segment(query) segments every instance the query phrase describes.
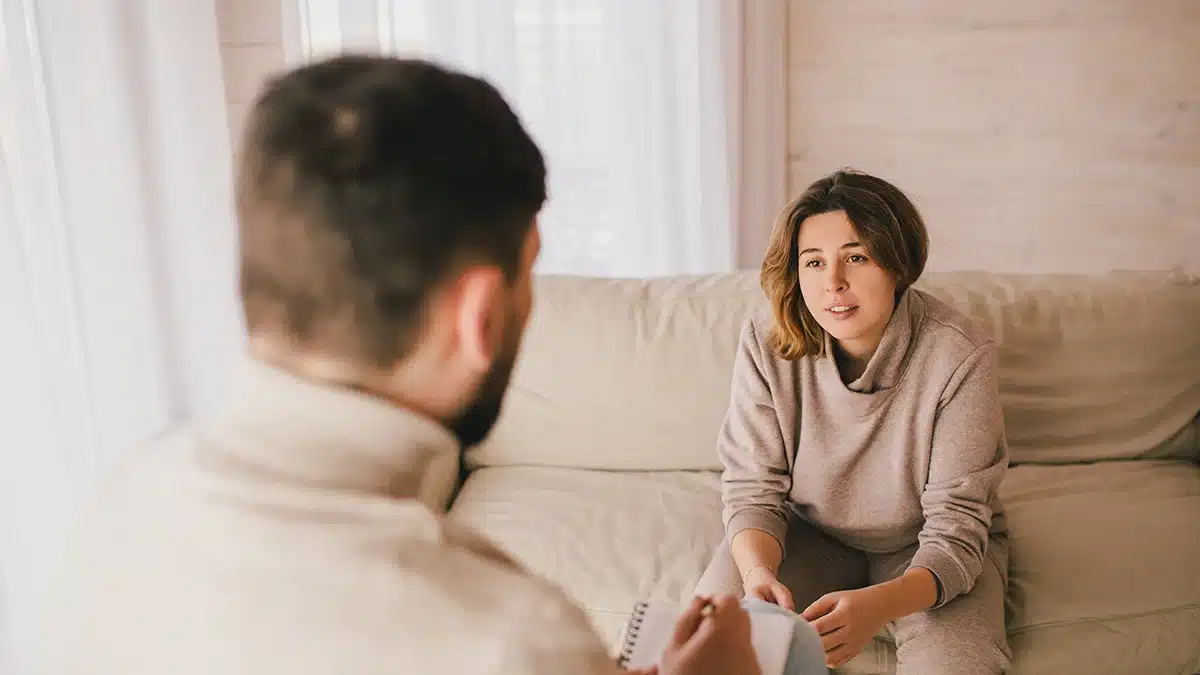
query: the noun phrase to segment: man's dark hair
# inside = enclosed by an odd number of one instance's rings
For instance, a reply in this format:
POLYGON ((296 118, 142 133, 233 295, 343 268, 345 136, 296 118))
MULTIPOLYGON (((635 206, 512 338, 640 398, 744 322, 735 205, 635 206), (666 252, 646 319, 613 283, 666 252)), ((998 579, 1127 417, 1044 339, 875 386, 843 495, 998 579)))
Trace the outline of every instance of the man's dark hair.
POLYGON ((465 264, 496 264, 511 281, 520 273, 522 244, 546 198, 544 157, 498 91, 485 81, 423 61, 347 54, 296 69, 270 80, 253 107, 242 143, 236 188, 241 256, 240 288, 247 325, 251 332, 274 333, 299 346, 381 367, 392 365, 414 347, 430 293, 465 264))

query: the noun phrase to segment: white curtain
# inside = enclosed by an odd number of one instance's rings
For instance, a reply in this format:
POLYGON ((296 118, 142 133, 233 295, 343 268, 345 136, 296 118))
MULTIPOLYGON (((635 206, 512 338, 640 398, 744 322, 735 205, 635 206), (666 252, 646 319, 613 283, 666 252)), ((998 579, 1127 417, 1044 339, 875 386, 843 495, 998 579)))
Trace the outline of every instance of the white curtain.
POLYGON ((94 0, 79 3, 0 0, 0 355, 0 515, 3 527, 0 543, 0 623, 8 643, 10 669, 24 657, 50 567, 72 515, 122 453, 205 409, 220 392, 227 366, 240 346, 233 257, 235 237, 229 194, 230 155, 213 0, 94 0))
MULTIPOLYGON (((230 205, 230 151, 213 0, 91 0, 87 2, 0 0, 0 399, 0 673, 20 672, 51 562, 72 515, 122 453, 206 410, 219 396, 242 337, 235 292, 235 233, 230 205)), ((785 199, 784 0, 282 0, 283 36, 293 63, 343 49, 423 54, 486 76, 513 102, 549 158, 551 201, 544 215, 545 253, 540 271, 625 276, 717 271, 757 265, 773 216, 785 199)))
POLYGON ((550 201, 542 215, 543 253, 538 272, 622 276, 718 272, 758 263, 775 210, 782 206, 785 187, 783 63, 784 0, 338 0, 284 0, 284 37, 290 63, 296 63, 346 50, 422 56, 486 77, 505 94, 548 157, 550 201))

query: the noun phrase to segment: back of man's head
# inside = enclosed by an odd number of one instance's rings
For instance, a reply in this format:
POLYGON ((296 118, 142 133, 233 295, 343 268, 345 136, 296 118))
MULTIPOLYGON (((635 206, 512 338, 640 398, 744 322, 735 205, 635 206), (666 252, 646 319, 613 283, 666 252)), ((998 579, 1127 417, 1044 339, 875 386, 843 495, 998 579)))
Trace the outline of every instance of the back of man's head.
POLYGON ((421 61, 365 56, 341 56, 288 72, 267 84, 248 120, 236 186, 241 248, 241 291, 247 325, 252 334, 271 336, 305 351, 371 367, 389 368, 415 348, 428 302, 435 289, 463 266, 481 264, 498 267, 511 282, 520 272, 523 243, 546 197, 544 162, 540 152, 500 94, 486 82, 421 61))

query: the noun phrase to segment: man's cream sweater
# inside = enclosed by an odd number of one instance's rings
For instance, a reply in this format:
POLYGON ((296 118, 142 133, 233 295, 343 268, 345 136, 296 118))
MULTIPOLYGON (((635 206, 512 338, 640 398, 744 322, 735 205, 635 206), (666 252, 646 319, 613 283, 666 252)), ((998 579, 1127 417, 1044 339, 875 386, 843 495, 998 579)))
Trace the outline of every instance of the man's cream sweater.
POLYGON ((354 675, 461 673, 612 674, 618 671, 583 614, 561 592, 529 574, 480 537, 447 520, 442 510, 458 467, 457 442, 444 428, 426 419, 359 393, 314 385, 262 364, 250 363, 240 389, 214 421, 140 451, 114 477, 80 523, 49 606, 39 672, 48 675, 354 675))

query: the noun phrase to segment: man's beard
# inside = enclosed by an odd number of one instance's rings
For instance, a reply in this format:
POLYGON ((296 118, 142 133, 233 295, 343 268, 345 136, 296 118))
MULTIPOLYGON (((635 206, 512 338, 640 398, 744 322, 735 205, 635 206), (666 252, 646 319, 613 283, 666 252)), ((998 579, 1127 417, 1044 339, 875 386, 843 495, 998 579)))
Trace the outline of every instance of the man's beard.
POLYGON ((450 427, 464 450, 481 442, 486 438, 494 426, 499 416, 519 349, 521 338, 521 327, 518 323, 515 328, 511 328, 507 331, 502 348, 491 368, 485 376, 473 401, 455 418, 450 427))

